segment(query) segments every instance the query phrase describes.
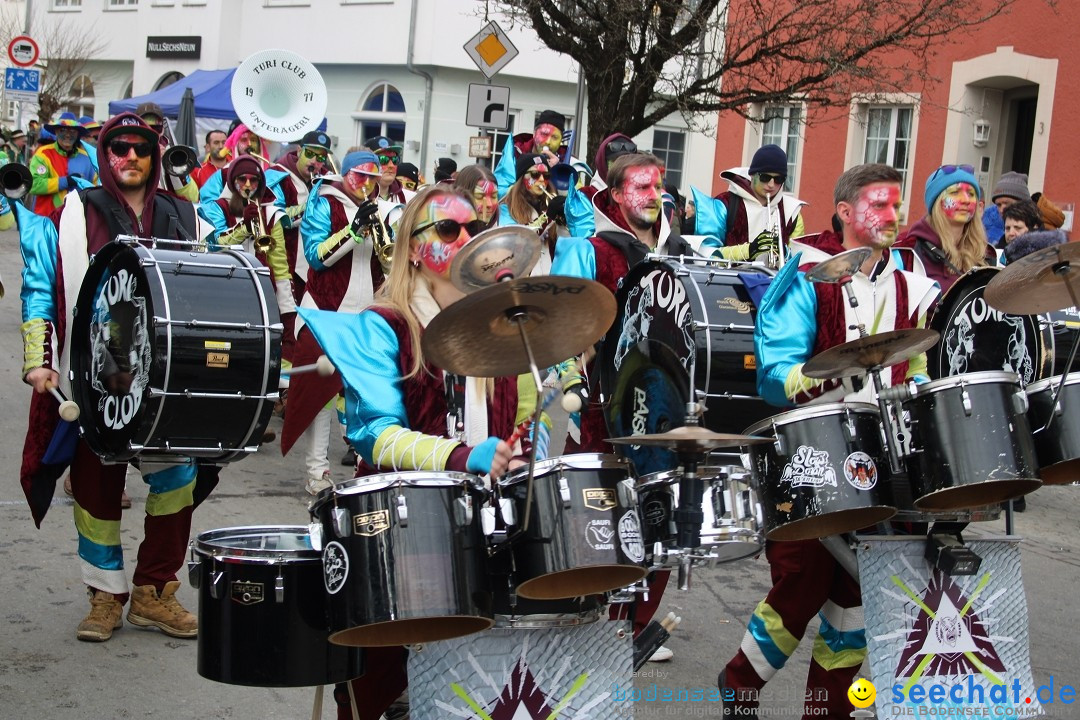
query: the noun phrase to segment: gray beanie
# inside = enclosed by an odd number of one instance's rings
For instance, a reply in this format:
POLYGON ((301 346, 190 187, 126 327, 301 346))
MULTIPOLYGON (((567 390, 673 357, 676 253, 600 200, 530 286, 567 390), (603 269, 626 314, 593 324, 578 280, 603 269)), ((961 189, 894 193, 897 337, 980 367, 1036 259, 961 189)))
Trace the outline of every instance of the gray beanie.
POLYGON ((1019 200, 1031 200, 1031 194, 1028 187, 1028 177, 1026 174, 1010 171, 1001 176, 994 188, 991 197, 992 202, 996 202, 999 197, 1010 197, 1019 200))

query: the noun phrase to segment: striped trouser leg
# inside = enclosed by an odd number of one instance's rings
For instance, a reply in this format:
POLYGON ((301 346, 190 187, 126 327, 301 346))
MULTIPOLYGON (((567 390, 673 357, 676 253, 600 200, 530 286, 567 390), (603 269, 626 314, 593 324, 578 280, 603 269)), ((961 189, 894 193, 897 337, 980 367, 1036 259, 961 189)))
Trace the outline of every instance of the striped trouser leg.
POLYGON ((841 569, 837 577, 837 584, 842 586, 833 594, 841 596, 825 603, 820 613, 820 627, 814 642, 813 655, 807 679, 807 712, 819 717, 848 717, 853 709, 847 697, 847 692, 867 655, 867 645, 863 610, 858 595, 852 595, 850 585, 857 589, 853 579, 840 577, 841 569))
POLYGON ((144 524, 144 537, 139 549, 133 582, 136 586, 153 585, 160 591, 168 581, 176 580, 176 573, 183 565, 190 532, 196 472, 194 461, 164 466, 143 466, 143 477, 149 486, 144 524))
POLYGON ((122 510, 119 504, 124 488, 126 465, 104 465, 81 439, 77 444, 71 467, 72 489, 74 497, 74 518, 79 540, 78 550, 82 579, 87 586, 119 596, 125 601, 128 586, 124 568, 120 526, 122 510))

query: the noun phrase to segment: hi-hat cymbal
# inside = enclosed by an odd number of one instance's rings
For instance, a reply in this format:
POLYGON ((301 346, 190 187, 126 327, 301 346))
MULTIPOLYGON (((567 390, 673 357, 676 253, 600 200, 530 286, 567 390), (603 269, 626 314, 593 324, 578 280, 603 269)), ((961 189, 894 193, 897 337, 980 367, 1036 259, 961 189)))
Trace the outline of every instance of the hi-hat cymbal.
POLYGON ((1075 306, 1068 284, 1073 283, 1073 291, 1080 294, 1080 244, 1071 242, 1048 247, 1025 256, 1011 262, 1001 270, 987 286, 984 295, 985 301, 994 308, 1008 314, 1023 315, 1035 315, 1075 306))
POLYGON ((539 258, 541 249, 540 241, 535 231, 520 225, 494 227, 477 234, 455 255, 450 268, 450 280, 460 291, 469 293, 504 280, 527 277, 539 258))
POLYGON ((867 247, 860 247, 839 253, 816 265, 804 274, 807 280, 812 282, 835 283, 845 278, 851 277, 872 254, 872 250, 867 247))
POLYGON ((757 436, 717 433, 698 426, 682 426, 664 433, 646 434, 609 438, 608 442, 616 444, 662 447, 671 449, 677 452, 706 452, 717 449, 773 442, 774 438, 757 436))
POLYGON ((802 371, 808 378, 833 379, 861 375, 871 368, 891 366, 909 359, 935 345, 939 337, 939 332, 928 329, 911 328, 884 332, 860 338, 835 346, 816 355, 803 365, 802 371))
POLYGON ((523 373, 529 369, 528 355, 520 336, 518 318, 522 322, 538 367, 544 368, 579 354, 602 337, 613 322, 616 310, 614 295, 598 282, 580 278, 561 276, 535 276, 496 284, 473 292, 440 312, 426 328, 422 340, 423 354, 437 366, 449 372, 476 377, 498 377, 523 373))

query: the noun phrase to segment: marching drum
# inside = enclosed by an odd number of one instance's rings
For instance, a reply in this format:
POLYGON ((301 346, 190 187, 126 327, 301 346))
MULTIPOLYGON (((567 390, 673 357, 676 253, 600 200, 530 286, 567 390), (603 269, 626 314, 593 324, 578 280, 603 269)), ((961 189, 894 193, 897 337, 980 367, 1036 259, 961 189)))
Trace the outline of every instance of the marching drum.
POLYGON ((117 241, 92 257, 75 308, 71 339, 71 374, 73 399, 80 406, 82 435, 92 450, 106 461, 122 462, 141 455, 180 455, 206 458, 219 463, 230 462, 256 450, 278 397, 282 328, 268 269, 248 253, 232 250, 210 253, 156 249, 117 241))
POLYGON ((512 552, 506 551, 490 553, 487 561, 492 600, 491 609, 495 618, 495 626, 522 629, 539 629, 557 627, 567 627, 592 623, 599 619, 604 608, 604 595, 594 594, 572 598, 548 600, 537 600, 526 598, 517 594, 512 552))
POLYGON ((1027 392, 1029 402, 1028 419, 1034 429, 1033 436, 1040 477, 1045 484, 1066 484, 1080 481, 1080 373, 1070 373, 1056 401, 1052 406, 1053 396, 1062 380, 1061 376, 1052 377, 1029 386, 1027 392))
POLYGON ((485 542, 473 509, 478 510, 486 494, 478 478, 465 473, 410 471, 356 478, 321 491, 312 504, 310 513, 321 523, 323 570, 332 642, 344 645, 379 647, 415 644, 458 637, 488 629, 494 623, 491 612, 483 608, 488 591, 484 564, 485 542))
POLYGON ((1030 426, 1027 417, 1028 401, 1015 373, 987 371, 949 377, 916 386, 912 396, 902 402, 910 418, 911 450, 905 457, 917 509, 929 511, 948 511, 996 504, 1025 495, 1041 486, 1030 426))
POLYGON ((771 540, 807 540, 853 531, 888 520, 896 513, 896 508, 888 505, 883 486, 891 481, 891 469, 878 407, 865 403, 830 403, 808 406, 771 417, 748 428, 746 435, 775 435, 776 443, 748 446, 752 470, 763 508, 767 537, 771 540))
POLYGON ((313 547, 306 526, 229 527, 201 533, 190 546, 189 581, 199 592, 198 673, 205 678, 229 684, 265 687, 317 686, 346 681, 363 674, 363 650, 329 644, 326 620, 327 596, 322 587, 321 553, 313 547))
MULTIPOLYGON (((756 309, 745 281, 766 281, 774 272, 756 264, 735 264, 711 262, 683 263, 675 258, 652 258, 635 265, 621 282, 616 296, 617 316, 602 345, 598 359, 601 386, 607 403, 605 414, 610 437, 661 433, 683 424, 689 399, 705 404, 704 427, 716 432, 733 432, 773 412, 757 394, 753 338, 756 309)), ((646 475, 676 467, 677 456, 667 448, 626 446, 619 451, 632 460, 638 472, 646 475)))
POLYGON ((540 600, 573 598, 606 592, 631 585, 648 574, 644 566, 645 553, 630 463, 616 456, 586 453, 555 457, 536 463, 534 474, 532 508, 525 528, 528 467, 517 468, 499 481, 500 496, 512 500, 515 518, 509 529, 519 597, 540 600))
POLYGON ((1054 349, 1053 355, 1054 359, 1053 371, 1056 376, 1064 373, 1073 342, 1080 333, 1080 313, 1076 308, 1070 307, 1062 310, 1054 311, 1040 317, 1045 327, 1049 327, 1053 337, 1054 349))
MULTIPOLYGON (((761 505, 749 481, 749 472, 740 467, 726 467, 711 477, 703 473, 699 481, 705 483, 702 505, 704 519, 700 530, 701 548, 712 562, 723 563, 747 558, 758 554, 764 546, 761 505)), ((679 503, 679 483, 683 475, 676 470, 652 474, 638 480, 637 490, 647 562, 653 567, 672 567, 678 563, 653 556, 656 543, 668 548, 677 548, 677 530, 673 514, 679 503)))

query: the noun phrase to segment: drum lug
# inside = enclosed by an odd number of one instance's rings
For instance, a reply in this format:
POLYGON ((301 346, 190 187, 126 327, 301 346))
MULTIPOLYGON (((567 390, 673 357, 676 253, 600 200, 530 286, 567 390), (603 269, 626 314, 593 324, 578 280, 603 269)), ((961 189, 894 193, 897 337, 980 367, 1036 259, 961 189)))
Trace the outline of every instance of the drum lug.
POLYGON ((965 415, 969 417, 972 415, 973 410, 970 395, 966 387, 962 385, 962 394, 961 392, 962 405, 965 415))
POLYGON ((216 600, 220 600, 224 595, 224 571, 216 571, 211 574, 210 588, 209 589, 211 597, 216 600))
POLYGON ((495 507, 485 505, 481 510, 481 524, 483 535, 490 537, 495 533, 496 525, 495 507))
POLYGON ((568 481, 564 476, 559 478, 560 495, 564 509, 569 509, 571 506, 571 494, 568 481))
MULTIPOLYGON (((1014 411, 1020 415, 1026 415, 1029 408, 1028 398, 1026 392, 1022 391, 1019 391, 1013 394, 1013 403, 1014 411)), ((1054 412, 1059 416, 1062 412, 1060 402, 1055 404, 1054 412)))
POLYGON ((779 433, 775 423, 773 423, 773 434, 776 438, 774 445, 777 455, 785 458, 787 455, 782 434, 779 433))
POLYGON ((189 545, 189 559, 188 563, 189 583, 193 588, 198 589, 201 583, 201 575, 200 571, 201 561, 196 556, 193 545, 189 545))
POLYGON ((855 425, 853 415, 849 410, 845 410, 845 421, 843 426, 846 439, 850 443, 854 442, 857 438, 855 425))
POLYGON ((516 525, 516 512, 514 503, 512 502, 510 498, 499 498, 499 504, 500 512, 504 523, 508 526, 512 526, 516 525))
POLYGON ((406 499, 404 495, 398 495, 396 499, 396 509, 400 527, 407 527, 408 523, 408 511, 406 499))
POLYGON ((316 552, 321 552, 323 548, 323 529, 321 523, 317 522, 312 522, 308 524, 309 532, 309 536, 312 547, 316 552))
POLYGON ((350 529, 350 519, 348 509, 335 507, 332 511, 332 517, 334 529, 339 538, 343 538, 347 537, 351 534, 350 529))
POLYGON ((458 525, 470 525, 473 520, 473 501, 471 495, 466 495, 457 499, 458 507, 458 525))
POLYGON ((275 601, 280 604, 284 602, 284 581, 281 568, 279 565, 279 571, 275 580, 275 601))

